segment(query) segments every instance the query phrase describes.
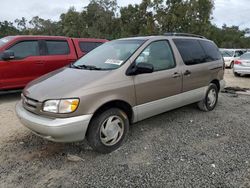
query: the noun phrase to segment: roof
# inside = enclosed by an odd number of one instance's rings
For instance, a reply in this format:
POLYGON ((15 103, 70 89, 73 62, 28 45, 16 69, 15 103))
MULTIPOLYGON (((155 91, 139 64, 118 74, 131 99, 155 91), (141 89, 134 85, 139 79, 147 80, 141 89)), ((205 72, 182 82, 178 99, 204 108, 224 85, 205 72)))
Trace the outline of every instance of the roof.
POLYGON ((39 35, 16 35, 14 36, 10 36, 8 37, 19 38, 59 38, 64 39, 69 37, 61 36, 53 36, 39 35))

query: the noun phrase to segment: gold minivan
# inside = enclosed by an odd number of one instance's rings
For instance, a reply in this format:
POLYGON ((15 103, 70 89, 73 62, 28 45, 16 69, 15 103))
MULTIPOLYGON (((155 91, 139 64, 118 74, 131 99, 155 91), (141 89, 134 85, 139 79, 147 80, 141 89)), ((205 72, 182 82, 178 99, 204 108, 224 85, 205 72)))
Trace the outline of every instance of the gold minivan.
POLYGON ((210 111, 215 108, 218 98, 218 92, 226 85, 223 79, 224 73, 224 63, 221 55, 216 45, 211 41, 203 37, 190 34, 167 34, 163 36, 151 36, 120 39, 105 43, 71 65, 60 69, 43 76, 27 85, 22 94, 22 100, 17 104, 16 109, 17 114, 23 124, 37 135, 49 140, 57 142, 70 142, 81 141, 86 137, 91 147, 95 150, 102 153, 109 153, 120 147, 128 134, 130 124, 137 122, 158 114, 192 103, 197 103, 199 108, 204 111, 210 111))

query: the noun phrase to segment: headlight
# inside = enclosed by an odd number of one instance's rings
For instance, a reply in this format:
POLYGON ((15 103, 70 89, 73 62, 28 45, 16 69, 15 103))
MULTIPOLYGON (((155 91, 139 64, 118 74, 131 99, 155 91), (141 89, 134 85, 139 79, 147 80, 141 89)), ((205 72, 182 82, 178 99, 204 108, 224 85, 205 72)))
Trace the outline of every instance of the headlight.
POLYGON ((43 107, 43 111, 47 112, 56 113, 70 113, 74 112, 77 108, 79 104, 79 99, 64 99, 60 100, 49 100, 44 102, 43 107))

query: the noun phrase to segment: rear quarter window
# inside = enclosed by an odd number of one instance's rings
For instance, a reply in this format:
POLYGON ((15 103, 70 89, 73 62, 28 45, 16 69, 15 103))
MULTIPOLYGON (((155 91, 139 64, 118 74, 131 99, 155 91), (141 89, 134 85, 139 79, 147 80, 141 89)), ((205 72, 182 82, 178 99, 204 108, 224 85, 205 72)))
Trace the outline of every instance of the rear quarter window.
POLYGON ((82 52, 87 53, 91 51, 97 47, 103 44, 102 42, 79 42, 79 45, 82 52))
POLYGON ((209 62, 218 60, 222 59, 222 56, 219 50, 216 45, 213 42, 209 41, 201 40, 199 41, 206 54, 206 62, 209 62))
POLYGON ((194 65, 206 62, 206 55, 200 44, 198 40, 192 39, 173 39, 174 42, 177 48, 180 53, 183 60, 186 65, 194 65))
POLYGON ((46 40, 47 51, 48 55, 68 55, 70 52, 69 45, 68 47, 68 42, 63 40, 59 41, 61 40, 46 40))

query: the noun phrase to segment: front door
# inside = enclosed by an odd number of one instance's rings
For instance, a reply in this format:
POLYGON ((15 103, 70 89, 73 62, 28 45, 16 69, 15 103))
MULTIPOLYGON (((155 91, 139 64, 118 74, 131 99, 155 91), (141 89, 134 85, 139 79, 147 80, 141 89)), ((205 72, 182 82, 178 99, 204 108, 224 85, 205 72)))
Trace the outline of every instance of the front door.
POLYGON ((134 76, 135 89, 136 93, 137 105, 135 109, 138 115, 137 116, 138 120, 144 119, 168 110, 168 107, 171 107, 175 99, 172 100, 170 97, 180 94, 182 89, 182 76, 180 73, 179 67, 176 64, 174 56, 172 52, 171 46, 167 40, 162 40, 153 42, 143 51, 135 61, 136 64, 143 63, 148 63, 153 65, 154 69, 153 73, 146 74, 142 74, 134 76))
POLYGON ((9 50, 14 52, 15 59, 11 60, 1 60, 0 65, 0 89, 11 89, 20 88, 24 87, 27 83, 36 78, 44 74, 44 64, 42 60, 41 61, 40 53, 39 42, 36 40, 29 41, 20 41, 15 44, 11 47, 5 50, 9 50))

